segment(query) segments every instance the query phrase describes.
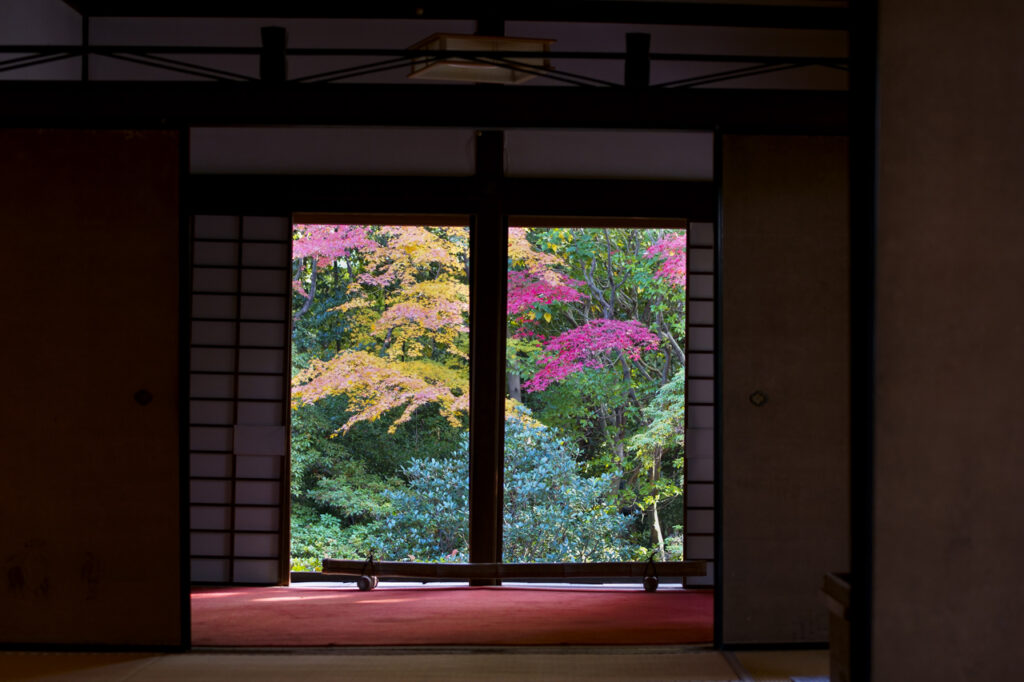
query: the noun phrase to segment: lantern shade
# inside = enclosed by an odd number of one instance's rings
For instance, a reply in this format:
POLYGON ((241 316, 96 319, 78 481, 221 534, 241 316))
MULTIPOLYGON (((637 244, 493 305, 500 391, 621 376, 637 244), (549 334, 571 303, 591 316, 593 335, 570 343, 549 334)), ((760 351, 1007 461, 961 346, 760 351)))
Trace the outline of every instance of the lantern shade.
MULTIPOLYGON (((409 77, 421 79, 452 80, 483 83, 518 83, 532 78, 535 74, 501 65, 498 60, 513 60, 509 56, 492 58, 493 63, 485 63, 462 56, 449 57, 425 55, 414 58, 409 77)), ((483 58, 487 52, 548 52, 554 39, 519 38, 436 33, 411 46, 408 50, 453 51, 465 51, 480 52, 483 58)), ((546 57, 513 58, 515 63, 527 67, 531 70, 552 70, 550 63, 546 57)))

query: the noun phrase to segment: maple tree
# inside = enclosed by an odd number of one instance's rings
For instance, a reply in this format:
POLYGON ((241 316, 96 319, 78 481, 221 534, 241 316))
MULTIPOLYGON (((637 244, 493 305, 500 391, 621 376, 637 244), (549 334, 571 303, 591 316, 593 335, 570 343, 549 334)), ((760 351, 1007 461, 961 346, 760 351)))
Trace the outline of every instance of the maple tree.
POLYGON ((468 229, 464 227, 296 225, 292 254, 303 264, 293 287, 305 300, 300 315, 314 297, 319 268, 331 264, 344 266, 344 301, 325 312, 337 314, 344 329, 333 354, 326 358, 313 357, 293 379, 293 402, 311 404, 331 394, 346 394, 349 398, 349 418, 337 430, 342 433, 361 420, 375 420, 397 408, 404 408, 391 427, 408 421, 416 409, 431 402, 440 406, 442 415, 457 427, 468 409, 468 370, 467 341, 468 291, 465 256, 468 246, 468 229), (308 293, 302 275, 309 281, 308 293))
MULTIPOLYGON (((466 522, 458 492, 465 483, 468 394, 468 230, 465 226, 310 225, 295 225, 293 301, 293 559, 295 567, 314 569, 323 555, 362 557, 371 550, 401 558, 403 546, 421 560, 441 560, 463 551, 451 529, 466 522), (443 494, 446 513, 427 513, 423 503, 443 494), (414 546, 400 541, 400 527, 424 540, 414 546)), ((579 559, 646 554, 638 534, 641 526, 659 552, 681 543, 662 531, 679 518, 683 436, 686 237, 681 231, 657 230, 511 227, 509 231, 507 413, 506 482, 506 561, 561 555, 579 559), (591 549, 547 549, 566 525, 584 527, 567 501, 532 502, 528 490, 567 485, 571 481, 572 500, 594 516, 591 549), (543 462, 557 462, 565 481, 543 462), (521 445, 529 455, 514 454, 521 445)))
POLYGON ((543 344, 544 350, 553 354, 537 357, 538 372, 523 386, 530 391, 542 391, 552 384, 586 368, 602 369, 614 364, 615 359, 621 357, 636 361, 643 350, 655 350, 658 344, 657 337, 637 321, 623 321, 599 318, 563 332, 543 344))
MULTIPOLYGON (((665 559, 665 538, 661 510, 665 503, 681 496, 683 400, 669 401, 661 387, 668 386, 681 397, 685 384, 685 358, 682 341, 685 331, 686 235, 683 231, 648 229, 520 228, 509 240, 513 270, 509 273, 510 387, 522 385, 524 402, 536 410, 539 420, 573 434, 586 445, 586 461, 591 471, 611 474, 616 479, 620 504, 643 511, 653 543, 665 559), (550 283, 554 293, 541 288, 541 295, 526 296, 521 281, 550 283), (666 465, 665 454, 673 455, 666 465)), ((673 509, 674 517, 681 520, 681 505, 673 509)))
POLYGON ((298 224, 293 231, 292 553, 294 569, 317 570, 322 556, 365 556, 379 527, 379 510, 387 504, 386 493, 408 484, 402 472, 414 454, 446 458, 457 450, 459 436, 465 430, 468 405, 468 228, 464 226, 425 226, 298 224))

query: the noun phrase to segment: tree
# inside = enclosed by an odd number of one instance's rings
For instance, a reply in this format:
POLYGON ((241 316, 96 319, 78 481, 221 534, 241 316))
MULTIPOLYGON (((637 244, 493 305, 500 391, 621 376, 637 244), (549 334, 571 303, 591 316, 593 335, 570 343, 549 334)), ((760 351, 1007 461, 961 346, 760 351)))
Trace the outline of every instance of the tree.
POLYGON ((300 309, 300 316, 314 297, 319 268, 329 265, 342 266, 342 302, 326 311, 339 315, 339 333, 333 355, 326 358, 314 357, 293 379, 293 404, 311 404, 332 394, 348 396, 350 417, 337 431, 344 432, 357 422, 375 419, 403 407, 392 426, 406 422, 417 408, 429 403, 439 404, 442 414, 457 428, 468 409, 468 365, 467 346, 468 287, 465 258, 468 247, 468 229, 463 227, 296 225, 293 253, 298 256, 299 268, 294 288, 306 300, 300 309))
MULTIPOLYGON (((509 229, 507 399, 506 544, 510 557, 562 557, 566 560, 621 556, 638 550, 628 531, 649 533, 650 543, 661 551, 680 543, 663 531, 680 513, 685 372, 685 233, 669 230, 551 228, 509 229), (527 439, 544 446, 524 451, 517 431, 524 422, 536 430, 527 439), (605 544, 590 546, 573 533, 581 527, 605 544), (573 493, 553 503, 541 493, 549 488, 573 493)), ((326 549, 362 556, 374 547, 380 556, 438 560, 465 557, 466 508, 459 492, 468 486, 466 437, 468 402, 468 230, 464 227, 333 225, 298 225, 295 232, 293 431, 295 517, 313 528, 338 527, 337 533, 296 532, 308 552, 326 549)))
POLYGON ((643 410, 646 424, 631 437, 627 445, 637 459, 637 467, 648 472, 647 480, 639 479, 637 485, 637 494, 640 501, 639 506, 650 510, 653 538, 661 559, 666 560, 665 538, 661 527, 659 507, 661 501, 682 495, 683 491, 681 477, 677 480, 663 476, 663 460, 666 452, 674 452, 679 454, 671 463, 672 468, 680 473, 683 469, 683 449, 685 434, 685 367, 667 383, 659 387, 654 398, 643 410))
POLYGON ((466 322, 468 295, 466 272, 468 230, 464 227, 317 225, 295 225, 293 244, 294 284, 292 446, 293 565, 296 569, 317 567, 325 551, 335 556, 365 557, 378 530, 377 510, 388 503, 384 493, 405 486, 403 470, 413 455, 447 457, 465 429, 468 375, 466 322))
POLYGON ((530 391, 542 391, 553 383, 585 369, 605 369, 615 365, 618 359, 639 360, 643 351, 657 349, 658 338, 636 320, 623 321, 601 318, 588 321, 581 325, 560 334, 544 343, 542 348, 550 354, 538 356, 536 362, 539 369, 524 387, 530 391))
MULTIPOLYGON (((587 477, 580 472, 575 446, 533 418, 521 405, 506 420, 505 434, 504 521, 503 561, 510 562, 557 562, 623 560, 637 552, 628 535, 633 518, 620 512, 612 500, 611 476, 587 477)), ((423 561, 465 561, 468 555, 468 445, 464 439, 458 454, 445 458, 414 458, 404 470, 410 485, 386 493, 388 501, 380 517, 382 531, 375 541, 380 558, 395 560, 412 559, 423 561)))
MULTIPOLYGON (((670 476, 665 477, 664 455, 668 451, 682 455, 682 434, 658 448, 640 448, 636 435, 647 430, 654 415, 650 407, 659 390, 676 375, 684 376, 686 233, 670 230, 556 228, 522 229, 514 241, 510 236, 510 314, 515 300, 516 317, 510 316, 511 364, 523 376, 524 402, 535 409, 539 420, 563 429, 583 445, 589 471, 612 473, 620 493, 620 503, 643 510, 650 525, 652 543, 661 549, 665 546, 659 506, 681 494, 681 457, 670 458, 670 476), (532 297, 523 295, 522 281, 551 283, 552 292, 532 297), (523 242, 545 255, 514 259, 511 254, 529 254, 523 242)), ((664 414, 676 410, 681 425, 683 400, 663 408, 664 414)), ((682 379, 672 390, 683 390, 682 379)))

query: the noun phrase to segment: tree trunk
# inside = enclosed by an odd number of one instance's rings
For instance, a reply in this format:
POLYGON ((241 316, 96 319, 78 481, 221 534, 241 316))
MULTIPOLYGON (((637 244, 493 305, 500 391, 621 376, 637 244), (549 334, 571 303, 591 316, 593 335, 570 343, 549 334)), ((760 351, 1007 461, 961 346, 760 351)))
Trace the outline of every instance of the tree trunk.
POLYGON ((659 560, 663 562, 667 560, 666 557, 664 541, 660 523, 658 507, 658 500, 656 496, 651 508, 652 532, 652 539, 656 542, 659 556, 659 560))
POLYGON ((522 386, 521 377, 517 372, 511 371, 506 372, 506 381, 508 397, 519 402, 522 402, 522 386))
POLYGON ((293 322, 298 321, 308 310, 312 303, 316 293, 318 271, 316 258, 312 259, 311 273, 310 288, 308 297, 299 311, 297 311, 293 317, 293 322))
MULTIPOLYGON (((666 561, 664 538, 661 528, 658 505, 659 495, 655 492, 651 509, 652 533, 652 539, 657 545, 659 556, 661 561, 666 561)), ((651 468, 650 481, 655 484, 660 478, 660 469, 662 457, 662 451, 661 447, 657 447, 654 453, 651 468)))

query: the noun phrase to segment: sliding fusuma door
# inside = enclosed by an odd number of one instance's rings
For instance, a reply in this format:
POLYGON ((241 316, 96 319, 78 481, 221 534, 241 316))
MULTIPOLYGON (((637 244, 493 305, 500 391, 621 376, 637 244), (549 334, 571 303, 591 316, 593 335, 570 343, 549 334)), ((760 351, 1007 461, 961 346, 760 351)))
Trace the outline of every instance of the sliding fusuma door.
POLYGON ((0 640, 11 644, 174 647, 184 643, 180 564, 179 391, 179 133, 155 130, 7 130, 0 133, 0 212, 3 224, 0 275, 6 299, 0 347, 4 362, 4 386, 0 416, 4 463, 0 486, 3 511, 0 556, 4 579, 0 588, 0 640))

